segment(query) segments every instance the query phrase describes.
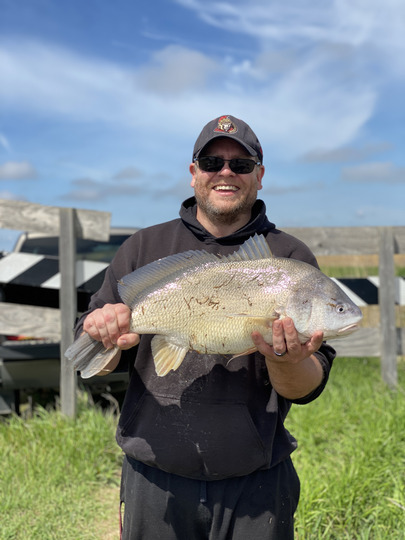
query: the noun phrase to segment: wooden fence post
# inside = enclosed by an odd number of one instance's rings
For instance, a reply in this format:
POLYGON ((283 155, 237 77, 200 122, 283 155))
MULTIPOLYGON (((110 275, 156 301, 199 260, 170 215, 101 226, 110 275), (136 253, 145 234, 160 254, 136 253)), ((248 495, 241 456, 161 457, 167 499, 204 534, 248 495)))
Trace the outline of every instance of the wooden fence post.
POLYGON ((379 297, 381 336, 381 372, 383 380, 390 386, 395 388, 398 382, 397 369, 397 339, 395 309, 395 273, 394 250, 394 239, 392 227, 381 227, 379 230, 379 274, 380 278, 379 297))
POLYGON ((61 412, 70 417, 75 417, 76 413, 76 403, 77 375, 65 358, 64 354, 69 345, 73 342, 73 329, 74 323, 77 313, 77 297, 75 271, 76 263, 76 236, 75 223, 76 219, 75 210, 71 208, 60 208, 59 265, 59 269, 61 277, 61 283, 59 297, 61 316, 61 334, 60 355, 61 361, 60 384, 61 412))

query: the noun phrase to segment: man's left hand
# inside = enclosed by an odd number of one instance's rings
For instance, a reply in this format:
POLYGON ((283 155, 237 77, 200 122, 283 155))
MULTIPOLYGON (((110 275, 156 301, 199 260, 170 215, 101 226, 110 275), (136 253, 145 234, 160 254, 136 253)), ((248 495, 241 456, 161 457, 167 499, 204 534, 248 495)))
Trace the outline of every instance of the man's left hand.
POLYGON ((276 362, 280 362, 297 363, 310 356, 319 349, 323 341, 323 333, 320 331, 315 332, 311 338, 304 344, 300 342, 298 333, 291 318, 287 317, 286 318, 277 320, 273 322, 272 330, 273 336, 273 345, 267 344, 259 332, 252 332, 252 339, 258 350, 262 354, 269 360, 276 362))

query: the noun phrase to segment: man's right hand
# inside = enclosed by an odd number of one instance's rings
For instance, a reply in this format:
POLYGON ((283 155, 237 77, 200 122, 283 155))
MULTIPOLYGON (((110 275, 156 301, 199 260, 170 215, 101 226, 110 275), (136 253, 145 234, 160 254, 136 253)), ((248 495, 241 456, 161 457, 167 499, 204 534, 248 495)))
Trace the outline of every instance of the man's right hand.
POLYGON ((127 350, 138 344, 140 340, 139 334, 129 332, 130 328, 130 322, 131 312, 127 305, 121 303, 116 304, 106 304, 101 308, 96 309, 87 316, 83 325, 83 330, 89 334, 94 339, 98 341, 102 341, 105 348, 110 349, 116 345, 122 350, 127 350))

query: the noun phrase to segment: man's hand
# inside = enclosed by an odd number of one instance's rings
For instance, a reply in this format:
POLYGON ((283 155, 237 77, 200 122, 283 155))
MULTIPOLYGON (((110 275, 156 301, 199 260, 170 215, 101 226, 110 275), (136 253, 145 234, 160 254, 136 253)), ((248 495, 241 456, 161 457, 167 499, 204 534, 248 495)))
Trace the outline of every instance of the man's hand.
POLYGON ((101 308, 95 310, 88 315, 85 320, 83 326, 83 330, 89 334, 94 340, 101 341, 106 349, 110 349, 117 345, 121 350, 126 350, 138 344, 140 340, 139 334, 129 332, 131 311, 126 305, 122 303, 116 304, 106 304, 101 308))
POLYGON ((259 352, 265 356, 266 364, 272 386, 281 395, 288 399, 298 399, 306 396, 321 384, 323 376, 322 366, 314 354, 322 345, 323 333, 318 331, 304 344, 300 343, 297 331, 291 318, 287 318, 274 321, 272 328, 273 334, 273 346, 267 344, 259 332, 252 332, 252 339, 259 352))
POLYGON ((287 318, 274 321, 272 328, 273 336, 273 345, 268 345, 264 340, 262 336, 259 332, 252 332, 252 338, 259 352, 272 361, 277 362, 282 362, 297 363, 305 358, 310 356, 319 349, 323 341, 323 333, 320 331, 316 332, 306 343, 302 344, 299 339, 298 333, 291 318, 287 318))

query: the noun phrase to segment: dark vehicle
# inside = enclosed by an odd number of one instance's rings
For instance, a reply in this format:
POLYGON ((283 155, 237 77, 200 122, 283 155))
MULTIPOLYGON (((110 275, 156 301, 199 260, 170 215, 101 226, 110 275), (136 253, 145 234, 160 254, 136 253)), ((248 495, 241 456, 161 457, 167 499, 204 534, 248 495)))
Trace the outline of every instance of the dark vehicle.
MULTIPOLYGON (((7 414, 13 411, 19 414, 21 402, 34 400, 39 402, 59 393, 60 373, 60 342, 45 336, 39 339, 23 335, 0 335, 0 414, 7 414)), ((16 254, 30 254, 38 257, 20 257, 15 263, 16 271, 6 273, 8 278, 0 277, 0 302, 55 308, 59 308, 59 282, 58 237, 37 233, 22 233, 18 239, 12 252, 4 255, 0 260, 2 268, 12 268, 16 254)), ((137 230, 129 228, 112 228, 109 241, 104 242, 91 240, 77 239, 76 256, 82 270, 80 283, 77 287, 77 304, 79 313, 86 310, 91 296, 101 286, 107 266, 124 240, 137 230)), ((79 384, 97 400, 101 396, 108 396, 113 400, 125 391, 128 380, 127 370, 123 366, 122 371, 117 370, 105 377, 93 377, 85 381, 80 380, 79 384)))

